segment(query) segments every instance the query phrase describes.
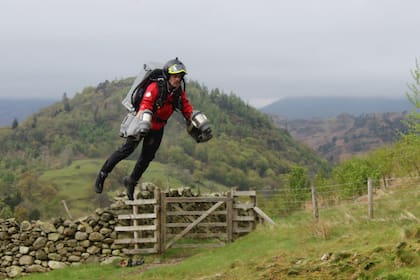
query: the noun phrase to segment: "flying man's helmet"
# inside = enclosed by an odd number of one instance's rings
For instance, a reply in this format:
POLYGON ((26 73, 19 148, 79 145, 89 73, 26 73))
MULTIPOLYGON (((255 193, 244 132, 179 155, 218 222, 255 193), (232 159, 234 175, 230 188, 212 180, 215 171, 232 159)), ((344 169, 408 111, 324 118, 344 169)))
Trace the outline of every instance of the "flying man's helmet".
POLYGON ((170 79, 169 78, 169 75, 173 74, 177 74, 181 73, 185 75, 187 72, 185 65, 176 57, 175 59, 170 60, 164 65, 163 70, 163 74, 166 80, 170 79))

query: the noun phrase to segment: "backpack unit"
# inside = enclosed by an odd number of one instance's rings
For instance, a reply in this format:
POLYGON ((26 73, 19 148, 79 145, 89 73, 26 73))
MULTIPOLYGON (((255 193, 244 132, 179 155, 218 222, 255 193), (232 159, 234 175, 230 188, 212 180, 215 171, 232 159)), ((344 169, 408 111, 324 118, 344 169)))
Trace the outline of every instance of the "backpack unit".
MULTIPOLYGON (((165 79, 164 80, 163 70, 159 68, 153 69, 148 68, 145 64, 144 69, 146 72, 140 81, 140 74, 134 82, 130 90, 127 95, 121 103, 131 112, 137 112, 140 104, 143 98, 143 96, 148 86, 153 82, 158 82, 159 96, 157 100, 154 105, 154 111, 158 108, 162 106, 167 97, 168 91, 165 79)), ((182 86, 176 90, 173 94, 174 94, 173 105, 175 109, 182 110, 182 103, 180 97, 182 90, 185 90, 185 82, 186 81, 182 80, 182 86)))

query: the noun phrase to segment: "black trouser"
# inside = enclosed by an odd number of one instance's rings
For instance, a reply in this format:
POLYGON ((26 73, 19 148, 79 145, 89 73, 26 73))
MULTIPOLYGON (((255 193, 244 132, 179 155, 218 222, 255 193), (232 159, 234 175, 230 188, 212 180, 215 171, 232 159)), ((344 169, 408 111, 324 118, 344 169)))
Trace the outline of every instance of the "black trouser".
MULTIPOLYGON (((151 162, 154 158, 156 153, 159 148, 163 135, 163 129, 159 130, 150 130, 148 134, 143 138, 143 142, 142 149, 141 153, 130 176, 133 180, 137 182, 140 178, 151 162)), ((136 148, 140 144, 141 139, 138 140, 134 137, 128 137, 125 143, 110 156, 106 161, 100 170, 108 175, 118 163, 122 160, 128 157, 136 148)))

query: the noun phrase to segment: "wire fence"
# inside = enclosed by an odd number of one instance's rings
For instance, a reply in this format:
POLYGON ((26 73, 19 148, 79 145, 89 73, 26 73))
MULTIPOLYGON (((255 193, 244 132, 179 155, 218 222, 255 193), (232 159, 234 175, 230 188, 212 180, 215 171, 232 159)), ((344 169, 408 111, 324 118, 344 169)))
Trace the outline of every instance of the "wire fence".
POLYGON ((323 214, 330 210, 339 209, 344 209, 353 215, 358 215, 370 219, 379 218, 377 219, 397 218, 408 213, 411 219, 420 221, 420 176, 415 177, 408 177, 388 178, 384 180, 376 180, 370 179, 365 182, 351 182, 343 184, 316 186, 312 185, 311 188, 297 189, 293 190, 289 189, 275 189, 277 190, 266 189, 258 190, 257 195, 259 199, 259 204, 270 214, 274 217, 278 216, 283 217, 298 212, 305 212, 312 216, 316 222, 321 218, 323 214))

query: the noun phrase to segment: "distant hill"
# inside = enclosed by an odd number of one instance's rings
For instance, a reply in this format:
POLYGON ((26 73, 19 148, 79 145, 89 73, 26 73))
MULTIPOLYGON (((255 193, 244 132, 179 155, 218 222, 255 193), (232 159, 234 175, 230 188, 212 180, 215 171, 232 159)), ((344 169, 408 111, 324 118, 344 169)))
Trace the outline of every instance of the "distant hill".
POLYGON ((407 129, 403 121, 407 119, 407 113, 396 113, 372 113, 355 116, 348 114, 341 114, 336 117, 329 118, 297 119, 285 119, 274 115, 273 118, 278 127, 286 129, 294 138, 305 143, 316 151, 331 163, 335 163, 349 158, 353 156, 363 154, 380 147, 394 143, 399 137, 399 132, 405 132, 407 129))
POLYGON ((268 105, 260 109, 263 112, 291 119, 331 118, 344 113, 354 115, 358 115, 372 113, 399 112, 407 111, 413 106, 404 98, 399 99, 395 98, 361 97, 298 97, 294 98, 285 98, 268 105))
POLYGON ((30 98, 24 99, 4 98, 0 98, 0 126, 10 126, 15 118, 20 122, 39 110, 52 104, 58 100, 46 98, 30 98))

